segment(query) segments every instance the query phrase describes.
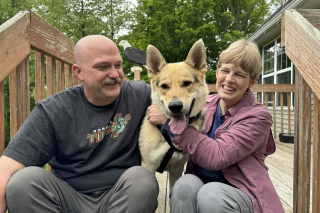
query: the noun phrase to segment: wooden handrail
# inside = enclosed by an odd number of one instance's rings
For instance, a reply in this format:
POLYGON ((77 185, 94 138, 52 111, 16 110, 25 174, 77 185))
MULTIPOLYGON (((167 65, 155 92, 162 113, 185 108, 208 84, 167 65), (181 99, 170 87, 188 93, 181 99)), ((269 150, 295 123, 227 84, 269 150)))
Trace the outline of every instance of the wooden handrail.
POLYGON ((74 59, 73 54, 74 44, 72 40, 45 21, 35 14, 30 12, 31 23, 30 21, 30 29, 28 37, 32 48, 44 54, 57 59, 67 64, 74 64, 74 59))
POLYGON ((22 11, 17 14, 12 18, 0 26, 0 62, 1 66, 0 75, 0 82, 4 80, 4 78, 8 76, 10 72, 18 66, 21 62, 23 60, 29 55, 30 51, 30 44, 28 38, 28 34, 30 27, 30 11, 22 11))
POLYGON ((4 79, 9 75, 10 121, 10 139, 14 136, 30 112, 29 74, 29 57, 31 49, 35 50, 35 101, 42 99, 73 85, 79 84, 79 81, 72 74, 71 66, 74 62, 73 55, 74 44, 72 40, 35 14, 30 11, 22 11, 0 26, 0 63, 1 67, 0 72, 0 156, 3 151, 5 146, 5 136, 4 93, 4 79), (45 69, 45 58, 47 61, 47 65, 45 69), (46 87, 45 84, 45 72, 46 76, 46 87), (55 79, 56 73, 59 78, 55 79))
MULTIPOLYGON (((253 92, 294 92, 295 90, 295 86, 291 84, 256 84, 252 89, 253 92)), ((217 92, 215 84, 208 84, 209 93, 210 92, 217 92)))
POLYGON ((304 79, 311 88, 317 97, 320 99, 320 31, 317 29, 320 29, 320 9, 306 10, 295 10, 284 10, 282 17, 282 25, 281 29, 282 37, 282 45, 285 46, 286 52, 290 59, 293 63, 304 79))
POLYGON ((67 64, 74 64, 73 53, 73 49, 74 45, 73 41, 48 23, 43 20, 35 14, 29 11, 21 11, 12 18, 0 26, 0 62, 1 66, 0 75, 0 82, 15 68, 30 54, 30 48, 34 49, 42 53, 59 60, 67 64))
POLYGON ((282 13, 281 36, 281 43, 286 49, 286 53, 296 68, 295 79, 295 85, 296 89, 295 96, 295 127, 294 168, 294 185, 293 200, 294 206, 293 208, 295 213, 316 213, 320 212, 320 157, 320 138, 319 134, 320 128, 319 108, 320 88, 320 9, 312 10, 287 10, 282 13), (311 92, 313 91, 314 108, 313 113, 313 125, 312 120, 311 92), (310 191, 312 191, 312 209, 310 209, 311 197, 310 191), (313 161, 313 171, 311 174, 311 164, 313 161), (313 157, 310 155, 313 148, 313 157))

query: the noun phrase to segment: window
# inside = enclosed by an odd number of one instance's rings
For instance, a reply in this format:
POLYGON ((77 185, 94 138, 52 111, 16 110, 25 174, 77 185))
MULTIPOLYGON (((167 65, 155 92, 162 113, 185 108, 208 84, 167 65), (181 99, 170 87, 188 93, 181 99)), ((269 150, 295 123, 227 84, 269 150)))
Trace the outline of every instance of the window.
POLYGON ((274 51, 275 53, 274 47, 274 43, 270 43, 269 45, 264 48, 264 65, 263 74, 265 75, 274 72, 274 51))
MULTIPOLYGON (((263 65, 262 80, 263 84, 292 84, 292 63, 288 57, 285 53, 285 49, 281 45, 281 38, 279 37, 272 41, 262 48, 262 55, 263 65)), ((286 93, 283 96, 283 106, 288 106, 288 99, 286 93)), ((276 106, 279 107, 280 105, 280 93, 276 93, 276 106)), ((272 92, 268 96, 268 106, 272 107, 272 92)), ((291 93, 291 105, 293 102, 293 96, 291 93)), ((265 97, 262 98, 263 102, 265 103, 265 97)))
POLYGON ((279 37, 277 40, 276 46, 277 46, 276 50, 277 48, 277 71, 288 68, 289 67, 291 67, 291 62, 287 55, 286 56, 285 51, 283 47, 281 47, 281 40, 279 37))

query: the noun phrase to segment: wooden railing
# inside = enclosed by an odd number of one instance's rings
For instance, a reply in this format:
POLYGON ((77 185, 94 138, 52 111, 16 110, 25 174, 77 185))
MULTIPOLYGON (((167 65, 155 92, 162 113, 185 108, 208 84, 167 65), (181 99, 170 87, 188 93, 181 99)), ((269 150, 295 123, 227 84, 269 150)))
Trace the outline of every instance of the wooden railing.
MULTIPOLYGON (((4 102, 5 96, 4 79, 9 76, 10 115, 10 138, 14 135, 30 112, 29 73, 29 56, 31 51, 35 51, 35 102, 67 88, 80 83, 72 74, 71 66, 73 62, 73 43, 70 39, 30 11, 22 11, 5 23, 0 26, 0 63, 1 67, 0 74, 0 156, 5 147, 4 102)), ((320 91, 320 72, 320 50, 319 33, 310 23, 320 26, 316 20, 304 23, 302 15, 310 14, 296 11, 288 11, 284 14, 282 30, 286 33, 282 35, 282 40, 285 44, 287 53, 297 68, 296 77, 296 85, 256 85, 252 90, 257 93, 257 99, 267 105, 269 103, 268 94, 272 93, 273 106, 269 106, 275 114, 276 109, 275 100, 275 93, 280 92, 281 123, 282 127, 284 116, 283 97, 288 94, 288 131, 291 132, 290 99, 290 93, 295 92, 295 165, 294 206, 295 212, 306 213, 310 202, 310 171, 311 123, 311 112, 310 95, 312 89, 315 95, 314 104, 313 129, 319 131, 320 109, 319 103, 320 91), (299 37, 295 34, 298 29, 299 37)), ((313 173, 313 212, 319 212, 320 198, 320 168, 314 166, 313 173)), ((314 165, 320 165, 319 132, 313 131, 313 153, 314 165)), ((273 131, 276 136, 277 115, 273 114, 274 120, 273 131)), ((215 85, 208 85, 211 92, 215 92, 215 85)))
POLYGON ((1 67, 0 72, 0 157, 5 147, 5 118, 4 107, 5 91, 4 82, 5 78, 9 76, 10 117, 10 138, 12 138, 28 115, 30 111, 29 74, 29 57, 31 51, 35 51, 35 102, 74 85, 79 84, 78 79, 73 77, 71 66, 73 63, 73 49, 74 45, 72 40, 30 11, 21 11, 12 18, 0 26, 0 63, 1 67))
MULTIPOLYGON (((265 104, 265 105, 273 115, 273 128, 272 126, 273 134, 274 138, 277 138, 278 133, 277 130, 277 126, 278 120, 276 114, 278 110, 278 108, 280 108, 280 124, 281 128, 279 133, 291 133, 291 119, 292 121, 291 114, 291 93, 294 93, 295 89, 295 86, 290 84, 256 84, 252 89, 253 92, 257 94, 257 100, 260 102, 265 104), (276 101, 276 93, 279 93, 280 99, 280 104, 277 108, 276 101), (286 107, 287 113, 287 120, 285 123, 284 111, 286 107), (283 102, 285 95, 287 98, 287 105, 288 106, 284 107, 284 100, 283 102), (284 132, 284 124, 286 123, 288 127, 286 132, 285 130, 284 132), (269 94, 271 94, 273 100, 269 101, 269 94), (272 106, 269 105, 270 101, 272 106)), ((210 84, 212 85, 208 85, 209 91, 210 92, 212 93, 216 92, 216 88, 215 84, 210 84)))
POLYGON ((286 53, 296 68, 295 79, 295 121, 294 170, 294 203, 294 213, 320 213, 320 136, 319 132, 320 124, 320 107, 319 105, 320 91, 320 9, 314 10, 290 10, 284 11, 282 15, 281 36, 281 42, 283 47, 285 45, 286 53), (313 91, 313 119, 312 114, 311 94, 313 91), (312 202, 312 208, 309 207, 312 202))

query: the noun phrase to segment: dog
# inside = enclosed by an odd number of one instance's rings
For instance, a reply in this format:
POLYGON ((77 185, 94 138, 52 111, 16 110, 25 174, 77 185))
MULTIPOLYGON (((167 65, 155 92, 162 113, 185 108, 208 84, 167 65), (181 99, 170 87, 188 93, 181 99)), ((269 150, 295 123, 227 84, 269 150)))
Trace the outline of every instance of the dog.
MULTIPOLYGON (((146 53, 147 57, 148 75, 150 79, 152 104, 156 105, 158 109, 162 114, 171 119, 169 124, 171 132, 175 134, 181 134, 187 126, 193 126, 196 130, 200 131, 204 130, 205 111, 206 113, 205 105, 208 92, 208 88, 204 78, 207 71, 206 55, 204 42, 200 38, 191 48, 185 61, 176 63, 166 63, 160 52, 156 47, 149 45, 146 53)), ((154 173, 160 166, 164 167, 163 170, 169 172, 169 187, 172 188, 174 184, 183 173, 185 163, 187 162, 187 156, 181 152, 179 148, 174 145, 169 145, 157 126, 150 123, 146 116, 143 121, 139 137, 139 146, 142 158, 141 165, 154 173), (172 155, 169 161, 166 154, 170 152, 170 148, 172 155), (166 165, 161 165, 162 160, 168 161, 166 165)))

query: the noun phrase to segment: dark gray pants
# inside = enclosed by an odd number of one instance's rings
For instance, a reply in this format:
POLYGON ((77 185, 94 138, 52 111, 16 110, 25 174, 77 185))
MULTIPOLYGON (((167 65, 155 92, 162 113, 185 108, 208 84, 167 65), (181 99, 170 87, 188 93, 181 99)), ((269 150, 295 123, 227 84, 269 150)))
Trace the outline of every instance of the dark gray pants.
POLYGON ((233 187, 229 185, 217 182, 212 182, 205 184, 196 176, 189 174, 186 174, 179 179, 171 190, 170 195, 170 213, 238 213, 253 213, 253 206, 250 197, 240 189, 233 187))
POLYGON ((21 170, 14 174, 9 181, 6 190, 6 197, 8 208, 10 213, 56 213, 60 212, 73 213, 143 213, 154 213, 158 204, 157 199, 159 188, 156 178, 150 171, 140 166, 136 166, 129 169, 122 175, 112 189, 103 193, 102 195, 95 197, 82 194, 76 191, 64 181, 58 178, 54 175, 39 167, 28 167, 21 170))

